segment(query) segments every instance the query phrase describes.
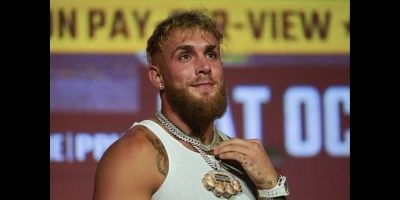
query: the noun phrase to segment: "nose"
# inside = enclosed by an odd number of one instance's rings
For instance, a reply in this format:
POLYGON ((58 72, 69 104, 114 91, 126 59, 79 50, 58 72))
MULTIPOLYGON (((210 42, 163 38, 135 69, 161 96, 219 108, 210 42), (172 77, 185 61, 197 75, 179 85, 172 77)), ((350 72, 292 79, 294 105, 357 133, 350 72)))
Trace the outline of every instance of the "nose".
POLYGON ((198 66, 196 70, 196 74, 202 74, 207 75, 211 74, 211 65, 209 61, 206 57, 203 57, 199 59, 199 61, 198 66))

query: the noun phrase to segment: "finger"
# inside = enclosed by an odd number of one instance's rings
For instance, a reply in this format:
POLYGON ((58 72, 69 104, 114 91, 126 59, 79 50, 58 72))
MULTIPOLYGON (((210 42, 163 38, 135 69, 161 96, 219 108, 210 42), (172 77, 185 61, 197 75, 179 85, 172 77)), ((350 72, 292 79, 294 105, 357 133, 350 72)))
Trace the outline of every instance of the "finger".
POLYGON ((253 155, 255 153, 263 153, 260 151, 264 151, 265 150, 256 143, 258 142, 252 142, 241 139, 234 139, 231 141, 226 141, 226 143, 220 145, 215 147, 214 149, 214 153, 219 154, 221 151, 221 149, 226 149, 230 150, 233 148, 237 148, 239 147, 244 148, 246 149, 239 152, 249 155, 253 155), (250 154, 245 152, 253 152, 250 154))
POLYGON ((259 139, 250 139, 246 141, 252 144, 252 147, 257 147, 258 149, 259 150, 265 153, 266 153, 266 151, 263 144, 262 143, 259 139))
POLYGON ((216 150, 214 150, 214 154, 217 155, 224 153, 231 152, 237 152, 246 155, 251 155, 253 154, 250 148, 247 147, 249 146, 245 146, 240 144, 233 144, 231 145, 223 146, 219 148, 216 150))
POLYGON ((252 147, 256 147, 262 152, 264 153, 262 154, 266 154, 267 153, 265 148, 264 147, 264 146, 259 139, 251 139, 247 141, 251 143, 255 146, 252 147))
POLYGON ((247 160, 245 155, 238 152, 225 152, 227 153, 223 153, 219 155, 219 158, 223 160, 235 160, 241 163, 242 164, 247 161, 247 160))
POLYGON ((250 140, 246 140, 249 142, 255 144, 260 147, 264 149, 264 147, 260 140, 258 139, 248 139, 250 140))
POLYGON ((214 148, 218 149, 221 148, 225 146, 232 145, 238 145, 247 146, 251 143, 243 139, 235 138, 234 139, 228 140, 226 140, 222 142, 214 148))
POLYGON ((262 149, 264 149, 263 145, 259 139, 250 139, 246 140, 238 138, 234 138, 236 139, 227 140, 220 143, 217 147, 217 148, 222 147, 227 145, 231 145, 234 144, 246 146, 251 145, 255 145, 261 148, 262 149))
POLYGON ((225 160, 235 160, 239 162, 242 167, 246 170, 248 170, 250 168, 254 168, 255 164, 251 161, 249 160, 247 156, 237 152, 228 152, 219 155, 220 159, 225 160))

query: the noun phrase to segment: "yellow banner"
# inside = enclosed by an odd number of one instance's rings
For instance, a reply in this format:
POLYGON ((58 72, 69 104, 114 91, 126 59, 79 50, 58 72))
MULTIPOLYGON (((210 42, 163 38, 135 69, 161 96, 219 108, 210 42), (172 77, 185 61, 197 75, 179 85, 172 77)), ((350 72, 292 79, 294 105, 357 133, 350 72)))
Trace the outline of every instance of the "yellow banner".
POLYGON ((149 0, 145 1, 97 0, 50 0, 50 52, 76 53, 137 53, 145 51, 147 39, 151 34, 157 23, 173 11, 181 9, 196 9, 205 10, 222 25, 225 37, 222 48, 225 54, 348 54, 350 46, 350 4, 348 0, 321 1, 309 0, 262 1, 258 0, 237 1, 223 0, 200 0, 172 1, 149 0))

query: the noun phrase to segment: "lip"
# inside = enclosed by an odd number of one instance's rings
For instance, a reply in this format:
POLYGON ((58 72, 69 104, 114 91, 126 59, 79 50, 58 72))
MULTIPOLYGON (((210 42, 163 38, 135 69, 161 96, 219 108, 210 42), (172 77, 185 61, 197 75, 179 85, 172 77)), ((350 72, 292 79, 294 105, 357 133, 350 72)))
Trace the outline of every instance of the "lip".
POLYGON ((191 85, 195 87, 206 86, 211 86, 215 84, 211 82, 202 82, 193 84, 191 85))

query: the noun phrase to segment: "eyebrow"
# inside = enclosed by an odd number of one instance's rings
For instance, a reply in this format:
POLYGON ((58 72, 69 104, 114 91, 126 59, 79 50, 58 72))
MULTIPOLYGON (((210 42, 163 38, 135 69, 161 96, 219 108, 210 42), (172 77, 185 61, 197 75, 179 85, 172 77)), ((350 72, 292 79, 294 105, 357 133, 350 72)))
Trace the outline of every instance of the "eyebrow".
MULTIPOLYGON (((192 52, 194 51, 194 47, 191 45, 181 45, 183 46, 179 46, 175 48, 171 55, 171 57, 173 57, 175 53, 179 50, 183 50, 185 51, 192 52)), ((206 45, 205 50, 205 52, 211 51, 215 49, 220 48, 216 45, 206 45)))
POLYGON ((194 47, 191 45, 181 45, 183 46, 179 46, 175 48, 171 55, 171 57, 173 57, 176 51, 181 50, 190 51, 188 52, 194 51, 194 47))
POLYGON ((214 50, 220 48, 216 45, 207 45, 206 48, 206 52, 214 50))

